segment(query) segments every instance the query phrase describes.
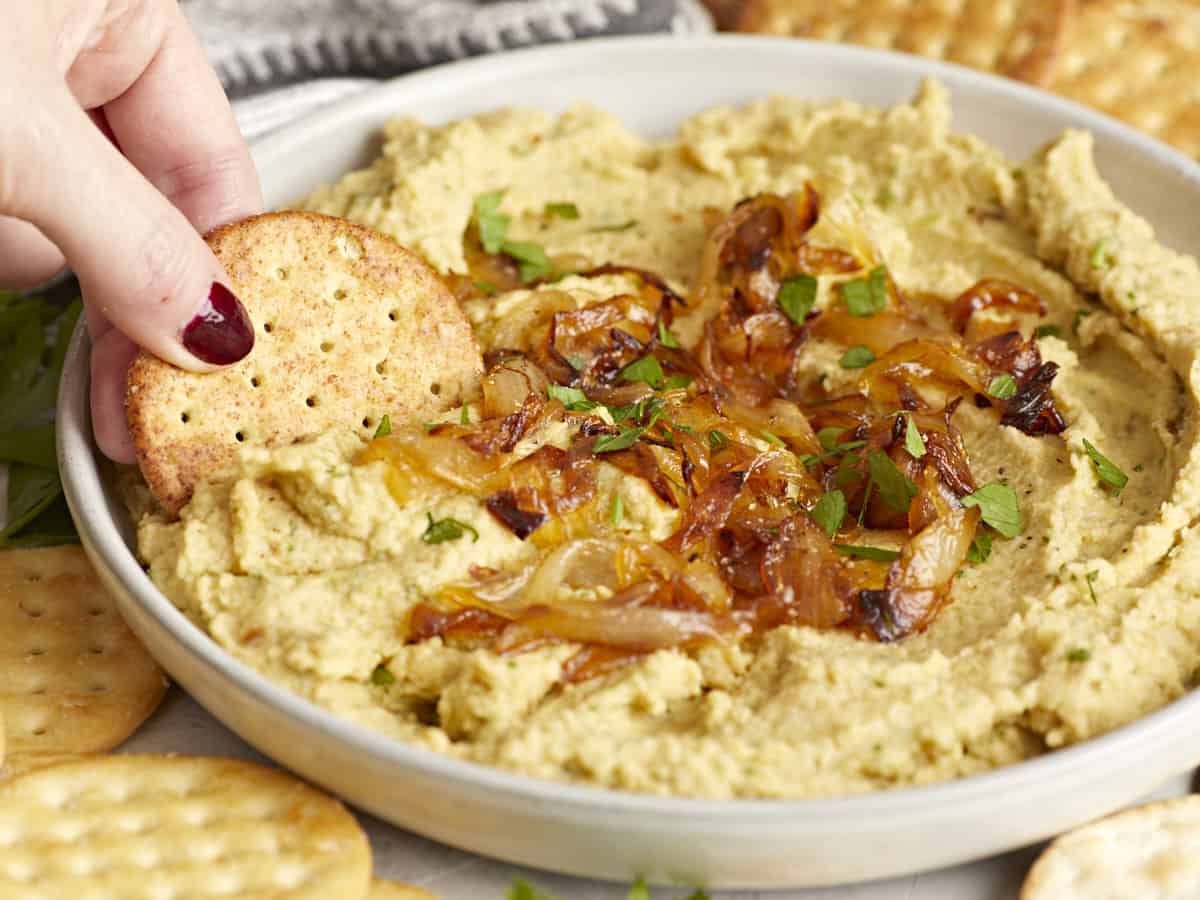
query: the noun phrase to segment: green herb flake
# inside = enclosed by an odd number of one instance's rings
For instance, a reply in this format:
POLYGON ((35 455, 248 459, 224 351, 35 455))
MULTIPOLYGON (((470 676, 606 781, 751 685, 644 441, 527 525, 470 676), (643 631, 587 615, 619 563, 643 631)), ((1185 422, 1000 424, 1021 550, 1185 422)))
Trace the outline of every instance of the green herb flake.
POLYGON ((422 536, 422 540, 428 544, 438 544, 448 541, 458 540, 468 531, 472 533, 474 543, 479 539, 478 531, 471 525, 452 518, 447 518, 435 520, 431 513, 427 513, 428 525, 422 536))
POLYGON ((977 533, 973 539, 967 554, 967 560, 973 563, 981 564, 987 561, 991 554, 992 548, 992 539, 990 534, 981 531, 977 533))
POLYGON ((515 877, 506 895, 505 900, 558 900, 554 895, 544 892, 523 879, 515 877))
POLYGON ((665 378, 663 370, 657 358, 651 355, 642 358, 626 366, 620 373, 620 379, 629 382, 640 382, 648 384, 651 388, 658 390, 663 387, 665 378))
POLYGON ((1099 573, 1096 571, 1090 571, 1085 574, 1085 579, 1093 605, 1098 605, 1098 599, 1095 592, 1094 583, 1099 573))
POLYGON ((1082 443, 1099 480, 1112 488, 1111 494, 1114 498, 1119 497, 1128 481, 1128 476, 1114 463, 1100 452, 1091 442, 1084 438, 1082 443))
POLYGON ((499 207, 503 197, 503 191, 493 191, 476 196, 474 203, 474 216, 481 244, 487 253, 494 254, 501 252, 501 247, 511 221, 509 216, 499 212, 499 207))
POLYGON ((594 227, 590 230, 594 233, 610 233, 623 232, 632 229, 638 225, 638 220, 634 219, 620 223, 611 224, 594 227))
POLYGON ((992 378, 987 387, 987 392, 989 396, 999 399, 1009 399, 1017 394, 1017 384, 1015 379, 1011 374, 1003 373, 992 378))
POLYGON ((377 686, 385 687, 395 684, 396 678, 384 663, 379 663, 372 672, 370 678, 371 683, 377 686))
POLYGON ((781 438, 769 431, 765 430, 761 430, 759 433, 760 437, 768 443, 774 446, 785 449, 788 448, 786 444, 781 438))
POLYGON ((839 365, 845 369, 862 369, 874 362, 876 358, 870 349, 862 345, 858 345, 850 348, 839 358, 839 365))
POLYGON ((685 374, 675 374, 666 379, 664 386, 664 390, 679 390, 688 388, 694 380, 689 376, 685 374))
POLYGON ((1052 324, 1044 324, 1036 327, 1035 334, 1036 338, 1053 337, 1057 338, 1061 337, 1061 329, 1058 325, 1052 324))
POLYGON ((777 294, 777 303, 786 315, 797 325, 803 324, 815 304, 818 291, 818 280, 809 274, 800 274, 783 280, 777 294))
POLYGON ((624 504, 622 496, 618 494, 613 496, 610 509, 610 522, 614 528, 619 527, 624 519, 624 504))
POLYGON ((1021 531, 1017 494, 1010 486, 999 482, 991 482, 962 498, 963 505, 967 507, 979 506, 982 520, 1003 536, 1010 539, 1016 537, 1021 531))
POLYGON ((374 434, 374 438, 379 438, 390 435, 392 431, 389 415, 385 414, 380 420, 374 434))
POLYGON ((587 398, 583 391, 573 387, 550 384, 547 388, 547 393, 550 399, 555 399, 562 403, 568 411, 586 411, 597 408, 600 404, 587 398))
POLYGON ((667 348, 675 349, 680 347, 680 343, 668 328, 663 320, 659 319, 657 325, 658 338, 661 345, 667 348))
POLYGON ((844 433, 845 429, 835 426, 830 426, 820 429, 817 433, 817 438, 823 449, 827 451, 833 451, 838 445, 838 438, 844 433))
POLYGON ((841 283, 840 291, 850 314, 859 317, 870 317, 884 310, 887 303, 887 268, 881 265, 874 268, 865 279, 855 279, 841 283))
POLYGON ((908 453, 916 459, 922 458, 926 452, 926 446, 923 438, 911 414, 907 419, 905 435, 905 447, 908 453))
POLYGON ((714 429, 709 431, 707 435, 708 443, 711 451, 715 452, 730 444, 730 440, 722 431, 714 429))
POLYGON ((897 512, 907 512, 918 491, 916 485, 898 468, 893 460, 883 451, 872 449, 867 455, 869 477, 878 491, 879 495, 887 505, 897 512))
POLYGON ((471 424, 471 420, 467 405, 464 401, 461 407, 460 412, 460 425, 467 425, 471 424))
POLYGON ((473 282, 474 287, 482 293, 488 296, 493 296, 499 292, 499 288, 494 284, 490 282, 482 280, 478 280, 473 282))
POLYGON ((626 900, 652 900, 651 893, 648 886, 643 878, 639 877, 634 882, 628 891, 626 900))
POLYGON ((613 452, 627 449, 633 446, 645 431, 647 427, 637 427, 623 430, 616 435, 603 435, 598 438, 593 446, 593 453, 599 453, 613 452))
POLYGON ((568 364, 576 371, 581 371, 587 365, 587 359, 585 356, 577 354, 571 354, 566 357, 568 364))
POLYGON ((1090 267, 1094 269, 1100 269, 1109 267, 1113 262, 1113 248, 1114 240, 1111 238, 1105 238, 1098 241, 1093 245, 1089 258, 1090 267))
POLYGON ((834 543, 834 547, 841 552, 852 557, 874 561, 885 562, 890 562, 898 559, 900 555, 898 551, 883 548, 842 544, 834 543))
POLYGON ((530 241, 520 241, 504 240, 500 249, 518 262, 521 280, 525 283, 536 281, 552 273, 553 267, 542 246, 530 241))
POLYGON ((842 490, 834 490, 825 493, 814 507, 810 510, 810 514, 814 521, 832 538, 836 535, 844 520, 847 510, 847 503, 842 490))
POLYGON ((711 900, 710 896, 703 889, 697 889, 684 900, 711 900))
POLYGON ((1091 657, 1091 651, 1085 647, 1075 647, 1067 652, 1066 657, 1069 662, 1076 663, 1080 663, 1087 662, 1091 657))
POLYGON ((1136 473, 1140 473, 1144 471, 1144 464, 1138 463, 1133 467, 1132 471, 1136 473))
POLYGON ((557 217, 568 220, 575 220, 579 219, 580 215, 578 208, 575 203, 567 202, 547 202, 544 208, 545 215, 549 217, 557 217))

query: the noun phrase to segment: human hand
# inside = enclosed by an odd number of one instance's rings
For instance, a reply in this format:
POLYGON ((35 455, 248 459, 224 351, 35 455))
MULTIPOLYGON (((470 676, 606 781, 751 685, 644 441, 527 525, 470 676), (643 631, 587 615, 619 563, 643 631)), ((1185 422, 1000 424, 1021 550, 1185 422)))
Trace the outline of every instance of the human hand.
POLYGON ((91 400, 94 432, 101 451, 119 463, 135 460, 124 414, 125 375, 139 346, 182 368, 201 372, 242 359, 253 347, 253 329, 222 268, 200 236, 223 223, 260 211, 262 202, 257 176, 222 89, 175 0, 0 0, 0 82, 8 87, 0 94, 0 286, 30 288, 69 264, 79 278, 92 345, 91 400))

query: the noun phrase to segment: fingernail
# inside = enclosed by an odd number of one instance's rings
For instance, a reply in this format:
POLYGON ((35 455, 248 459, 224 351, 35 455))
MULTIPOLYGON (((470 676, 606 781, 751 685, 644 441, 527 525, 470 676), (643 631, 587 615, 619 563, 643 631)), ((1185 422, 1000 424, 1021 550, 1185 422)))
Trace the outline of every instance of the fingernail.
POLYGON ((214 281, 204 306, 185 328, 182 335, 182 344, 193 355, 204 362, 216 365, 227 365, 237 362, 249 354, 254 345, 254 333, 252 324, 246 311, 235 295, 224 285, 214 281))

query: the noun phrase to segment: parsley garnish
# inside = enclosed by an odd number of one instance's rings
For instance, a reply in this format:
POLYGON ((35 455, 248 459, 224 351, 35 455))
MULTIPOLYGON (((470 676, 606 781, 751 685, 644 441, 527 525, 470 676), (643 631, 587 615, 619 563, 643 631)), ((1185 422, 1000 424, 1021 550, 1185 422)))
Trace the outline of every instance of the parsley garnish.
POLYGON ((859 317, 869 317, 883 311, 887 302, 887 268, 881 265, 873 268, 866 279, 855 279, 841 283, 840 291, 850 314, 859 317))
POLYGON ((1094 587, 1094 582, 1099 573, 1096 571, 1090 571, 1085 574, 1085 579, 1093 605, 1098 605, 1098 599, 1094 587))
POLYGON ((1089 262, 1091 268, 1096 269, 1105 268, 1112 264, 1112 246, 1113 240, 1110 238, 1103 238, 1095 243, 1090 253, 1089 262))
POLYGON ((644 879, 639 876, 631 886, 627 894, 626 900, 652 900, 650 891, 644 879))
POLYGON ((508 216, 498 211, 503 195, 503 191, 493 191, 476 196, 474 204, 475 220, 481 244, 486 252, 492 254, 498 254, 512 219, 508 216))
POLYGON ((917 459, 922 458, 926 452, 926 446, 924 440, 911 415, 907 417, 905 440, 905 448, 910 455, 917 459))
POLYGON ((1017 392, 1017 384, 1015 378, 1010 374, 1005 373, 993 377, 988 385, 987 390, 988 395, 998 399, 1008 399, 1014 396, 1017 392))
POLYGON ((818 282, 815 277, 805 274, 800 274, 786 279, 782 282, 777 295, 777 303, 786 315, 796 324, 802 324, 814 305, 817 297, 818 282))
POLYGON ((626 429, 614 435, 603 435, 598 438, 593 446, 593 453, 599 453, 611 452, 628 449, 633 446, 646 430, 647 426, 626 429))
POLYGON ((990 556, 992 549, 992 540, 990 534, 983 532, 979 532, 974 537, 968 551, 967 557, 968 561, 975 563, 985 563, 990 556))
POLYGON ((1066 655, 1068 661, 1074 663, 1080 663, 1088 661, 1091 657, 1091 653, 1089 649, 1084 647, 1072 648, 1066 655))
POLYGON ((621 495, 617 494, 613 496, 610 511, 610 521, 613 527, 618 527, 624 519, 624 503, 621 495))
POLYGON ((707 437, 710 449, 715 452, 730 444, 729 438, 722 432, 714 429, 708 432, 707 437))
POLYGON ((660 364, 655 356, 646 356, 622 368, 620 375, 622 380, 630 382, 642 382, 648 384, 651 388, 658 390, 662 388, 664 383, 664 373, 660 364))
POLYGON ((660 344, 667 348, 680 348, 679 342, 667 327, 663 320, 659 319, 657 325, 657 331, 660 344))
POLYGON ((889 562, 898 559, 900 555, 898 551, 882 548, 834 543, 834 547, 843 553, 852 557, 883 562, 889 562))
POLYGON ((467 405, 464 401, 461 407, 460 414, 460 425, 467 425, 471 424, 471 421, 467 405))
POLYGON ((545 204, 544 211, 547 216, 556 216, 564 219, 575 220, 579 218, 580 214, 576 204, 569 202, 550 202, 545 204))
POLYGON ((424 542, 430 544, 439 544, 447 541, 458 540, 468 531, 473 535, 473 542, 477 542, 479 538, 478 531, 471 525, 452 518, 447 518, 435 520, 431 513, 427 513, 428 525, 422 536, 424 542))
POLYGON ((396 679, 394 675, 387 667, 384 663, 379 663, 372 672, 370 678, 371 683, 378 686, 389 686, 395 683, 396 679))
POLYGON ((835 536, 843 523, 847 510, 846 498, 841 490, 833 490, 824 494, 810 512, 813 519, 831 538, 835 536))
POLYGON ((636 227, 638 223, 637 219, 632 219, 625 222, 621 223, 598 226, 590 229, 592 233, 615 232, 622 232, 636 227))
POLYGON ((390 416, 386 414, 380 419, 373 438, 378 438, 390 435, 392 431, 390 421, 390 416))
POLYGON ((600 404, 587 398, 582 390, 572 387, 551 384, 546 387, 549 398, 560 401, 568 411, 586 411, 597 408, 600 404))
POLYGON ((820 429, 817 433, 817 438, 823 449, 830 451, 834 450, 838 445, 838 439, 845 429, 833 426, 820 429))
POLYGON ((552 271, 553 267, 543 248, 538 244, 528 241, 518 241, 504 240, 501 250, 518 261, 522 281, 528 283, 546 276, 552 271))
POLYGON ((967 507, 979 506, 982 520, 1003 536, 1010 539, 1018 535, 1021 530, 1021 526, 1016 492, 1008 485, 998 482, 993 482, 983 486, 962 498, 963 505, 967 507))
POLYGON ((1081 441, 1085 450, 1100 481, 1112 488, 1111 494, 1114 498, 1118 497, 1128 482, 1128 477, 1119 467, 1100 452, 1092 443, 1085 438, 1081 441))
POLYGON ((761 430, 759 433, 762 438, 770 444, 780 448, 786 449, 787 446, 783 440, 771 432, 766 430, 761 430))
POLYGON ((522 879, 515 878, 506 895, 506 900, 558 900, 555 896, 544 892, 522 879))
POLYGON ((862 369, 874 362, 876 358, 872 351, 868 348, 862 345, 858 345, 848 349, 839 359, 839 364, 842 368, 849 369, 862 369))
POLYGON ((473 283, 475 288, 486 295, 491 296, 497 294, 499 291, 498 287, 494 284, 488 281, 478 280, 473 283))
POLYGON ((901 471, 887 454, 879 450, 873 449, 867 453, 868 470, 871 484, 875 486, 884 502, 897 512, 906 512, 918 491, 916 485, 901 471))
POLYGON ((1050 336, 1051 337, 1061 337, 1061 330, 1059 326, 1054 324, 1044 324, 1036 327, 1035 332, 1035 336, 1039 338, 1050 336))
POLYGON ((691 377, 685 374, 676 374, 667 378, 663 386, 665 390, 672 390, 685 389, 691 385, 693 381, 691 377))

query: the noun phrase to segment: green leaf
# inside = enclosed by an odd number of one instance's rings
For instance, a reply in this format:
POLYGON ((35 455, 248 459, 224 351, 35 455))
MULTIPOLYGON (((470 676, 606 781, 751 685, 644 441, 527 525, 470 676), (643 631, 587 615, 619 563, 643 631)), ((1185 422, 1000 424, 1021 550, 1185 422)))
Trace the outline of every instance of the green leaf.
POLYGON ((578 208, 573 202, 550 202, 545 204, 544 211, 547 216, 555 216, 569 220, 577 220, 580 216, 578 208))
POLYGON ((867 455, 869 477, 885 503, 897 512, 907 512, 912 500, 917 495, 917 487, 896 465, 887 454, 874 448, 867 455))
POLYGON ((0 434, 0 462, 24 463, 45 468, 52 469, 56 468, 55 431, 53 425, 43 425, 0 434))
POLYGON ((973 539, 967 554, 968 561, 980 564, 986 562, 990 556, 992 549, 992 540, 990 534, 981 531, 977 533, 973 539))
POLYGON ((573 387, 550 384, 547 388, 548 396, 561 402, 568 411, 587 411, 596 408, 602 404, 588 399, 583 391, 573 387))
POLYGON ((898 559, 900 555, 898 551, 882 548, 842 544, 834 544, 835 548, 845 554, 853 557, 875 561, 888 562, 898 559))
POLYGON ((610 511, 610 522, 613 527, 619 527, 624 517, 624 503, 622 498, 619 494, 613 495, 610 511))
POLYGON ((1103 238, 1095 243, 1092 248, 1089 258, 1089 263, 1091 268, 1096 269, 1106 268, 1112 264, 1113 260, 1113 253, 1112 246, 1114 242, 1112 238, 1103 238))
POLYGON ((395 684, 396 680, 394 675, 387 667, 384 663, 379 663, 372 672, 370 678, 371 683, 378 686, 389 686, 395 684))
POLYGON ((824 494, 810 512, 813 519, 831 538, 835 536, 843 523, 847 510, 847 503, 842 490, 833 490, 824 494))
POLYGON ((8 475, 8 492, 5 527, 0 531, 0 546, 18 534, 47 509, 63 493, 57 472, 53 469, 16 463, 9 466, 8 475))
POLYGON ((556 896, 542 891, 523 879, 515 878, 506 895, 506 900, 557 900, 556 896))
POLYGON ((598 438, 593 446, 593 453, 614 452, 632 447, 645 431, 646 427, 638 427, 624 430, 614 435, 603 435, 598 438))
POLYGON ((466 403, 464 401, 460 410, 460 425, 467 425, 471 424, 470 414, 466 403))
POLYGON ((1017 392, 1017 383, 1015 379, 1011 374, 1003 373, 992 378, 988 385, 987 390, 988 395, 998 399, 1008 399, 1014 396, 1017 392))
POLYGON ((887 269, 883 265, 873 268, 866 279, 855 279, 841 283, 840 291, 850 314, 859 317, 869 317, 883 311, 887 303, 887 269))
POLYGON ((626 900, 652 900, 650 891, 648 886, 643 878, 639 877, 634 882, 628 891, 626 900))
POLYGON ((908 453, 916 459, 922 458, 926 452, 926 446, 924 440, 911 414, 907 419, 905 438, 905 447, 908 453))
POLYGON ((800 274, 786 279, 781 283, 777 296, 777 302, 785 314, 797 325, 803 324, 816 302, 818 290, 818 280, 809 274, 800 274))
POLYGON ((657 325, 658 338, 662 346, 673 349, 680 347, 680 343, 667 327, 663 320, 659 319, 657 325))
POLYGON ((624 222, 599 226, 591 228, 590 231, 594 233, 615 232, 622 232, 636 227, 639 222, 635 218, 624 222))
POLYGON ((501 250, 519 263, 520 277, 524 283, 529 283, 543 278, 553 270, 553 266, 541 245, 530 241, 515 241, 505 239, 501 245, 501 250))
POLYGON ((838 438, 844 433, 846 429, 835 426, 823 428, 817 432, 817 437, 823 449, 830 451, 834 450, 838 443, 838 438))
POLYGON ((692 377, 685 374, 675 374, 666 379, 664 386, 664 390, 674 390, 685 389, 691 385, 693 381, 692 377))
POLYGON ((765 430, 761 430, 759 433, 762 438, 770 444, 780 448, 786 449, 787 447, 786 443, 776 435, 769 431, 765 430))
POLYGON ((390 420, 390 416, 386 414, 380 419, 373 438, 378 438, 390 435, 392 432, 390 420))
POLYGON ((850 348, 839 358, 839 365, 845 369, 862 369, 874 362, 876 358, 872 351, 868 348, 862 345, 858 345, 850 348))
POLYGON ((1118 497, 1128 482, 1128 476, 1114 463, 1100 452, 1092 443, 1085 438, 1082 440, 1083 446, 1100 481, 1112 488, 1111 494, 1114 498, 1118 497))
POLYGON ((1044 324, 1036 327, 1035 332, 1035 336, 1039 338, 1046 337, 1061 337, 1061 329, 1058 325, 1052 324, 1044 324))
POLYGON ((474 203, 474 214, 480 241, 485 251, 490 254, 499 253, 511 221, 510 217, 498 211, 503 197, 503 191, 493 191, 476 196, 474 203))
POLYGON ((499 288, 494 284, 490 282, 482 280, 478 280, 473 283, 475 288, 485 294, 485 295, 492 296, 499 293, 499 288))
POLYGON ((657 390, 662 388, 664 383, 664 373, 658 360, 653 356, 646 356, 622 368, 619 378, 628 382, 642 382, 657 390))
POLYGON ((722 431, 714 429, 708 432, 707 437, 710 449, 715 452, 730 444, 730 440, 722 431))
POLYGON ((1021 531, 1017 494, 1010 486, 999 482, 993 482, 983 486, 962 498, 963 505, 969 508, 976 506, 980 507, 982 520, 1003 536, 1010 539, 1018 535, 1021 531))
POLYGON ((478 531, 471 525, 452 518, 447 518, 435 520, 431 513, 427 513, 428 525, 422 536, 424 542, 430 544, 438 544, 448 541, 459 540, 468 530, 473 536, 473 542, 477 542, 479 538, 478 531))
POLYGON ((0 547, 41 547, 55 545, 78 543, 79 539, 64 497, 60 494, 9 538, 0 538, 0 547))

